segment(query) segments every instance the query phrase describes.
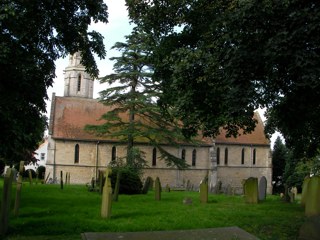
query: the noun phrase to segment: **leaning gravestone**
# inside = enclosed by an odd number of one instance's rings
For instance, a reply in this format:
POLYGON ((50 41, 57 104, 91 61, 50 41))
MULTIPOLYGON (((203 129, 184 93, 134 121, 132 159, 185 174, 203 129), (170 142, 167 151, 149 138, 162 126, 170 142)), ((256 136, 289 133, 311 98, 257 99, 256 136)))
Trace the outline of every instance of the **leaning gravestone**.
POLYGON ((208 176, 207 176, 201 181, 200 186, 200 202, 203 203, 207 203, 208 201, 208 176))
POLYGON ((244 184, 245 200, 246 203, 258 203, 258 179, 256 178, 251 177, 247 179, 244 184))
POLYGON ((266 176, 265 178, 264 176, 262 177, 261 178, 259 182, 259 201, 263 201, 266 200, 267 183, 267 181, 266 176))
POLYGON ((112 196, 112 192, 111 181, 109 177, 110 176, 112 172, 111 168, 107 168, 106 173, 105 181, 102 194, 102 198, 101 213, 101 217, 104 218, 110 218, 111 216, 111 212, 112 196))
POLYGON ((306 202, 307 194, 308 182, 309 184, 310 178, 308 177, 304 179, 302 187, 301 202, 301 206, 303 206, 304 207, 306 202))
POLYGON ((159 178, 157 177, 155 181, 155 200, 160 201, 161 199, 161 184, 159 178))
POLYGON ((143 194, 147 194, 150 189, 150 185, 152 184, 152 178, 149 176, 148 176, 145 181, 143 186, 142 191, 143 194))
POLYGON ((305 205, 305 215, 309 217, 312 216, 316 216, 320 215, 320 176, 313 176, 315 177, 311 177, 307 187, 307 195, 305 205))
POLYGON ((4 179, 3 192, 1 205, 0 220, 0 238, 6 234, 8 227, 9 217, 11 198, 11 193, 13 177, 13 172, 11 168, 8 168, 5 175, 4 179))

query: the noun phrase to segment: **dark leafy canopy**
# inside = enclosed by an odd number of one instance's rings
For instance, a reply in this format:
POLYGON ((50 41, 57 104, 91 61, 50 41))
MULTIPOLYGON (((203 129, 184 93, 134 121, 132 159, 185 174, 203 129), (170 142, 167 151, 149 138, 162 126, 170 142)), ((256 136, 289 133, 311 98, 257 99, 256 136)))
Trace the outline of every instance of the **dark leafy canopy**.
POLYGON ((274 147, 272 153, 272 175, 273 189, 273 193, 277 193, 284 192, 284 185, 285 183, 283 178, 284 176, 285 169, 286 163, 288 160, 289 154, 288 150, 285 145, 282 141, 280 137, 277 137, 276 142, 275 140, 274 147))
POLYGON ((163 158, 169 166, 176 166, 184 169, 187 165, 184 160, 175 157, 161 148, 160 144, 165 144, 176 145, 184 140, 181 130, 177 121, 170 117, 169 110, 163 115, 156 102, 161 94, 159 87, 159 83, 153 79, 153 68, 150 57, 154 43, 153 39, 149 39, 148 35, 135 28, 130 36, 126 37, 127 41, 123 43, 118 42, 112 47, 117 49, 121 52, 121 56, 110 58, 115 61, 114 66, 114 73, 104 77, 99 81, 110 84, 108 88, 100 93, 101 102, 106 105, 111 106, 113 109, 102 116, 102 119, 106 120, 105 124, 97 126, 87 126, 87 130, 112 137, 127 143, 127 163, 133 161, 130 156, 141 156, 129 152, 137 149, 132 147, 138 143, 148 142, 153 146, 158 148, 163 158))
POLYGON ((194 134, 198 128, 203 129, 206 135, 216 135, 220 126, 225 126, 228 130, 228 134, 235 135, 239 127, 249 132, 255 126, 252 118, 254 109, 265 106, 269 117, 267 129, 269 133, 279 130, 284 136, 289 147, 300 147, 299 152, 314 154, 320 143, 320 69, 319 65, 320 23, 320 1, 288 0, 283 1, 269 0, 262 1, 254 0, 245 1, 235 0, 165 0, 161 1, 127 0, 130 18, 138 25, 142 27, 160 42, 155 54, 155 76, 162 84, 164 95, 161 103, 175 108, 186 126, 189 133, 194 134))
POLYGON ((55 60, 77 51, 81 51, 83 62, 90 74, 94 76, 98 76, 98 70, 92 53, 96 53, 101 58, 105 57, 105 51, 101 35, 95 31, 89 32, 88 27, 92 21, 98 21, 107 22, 107 7, 102 0, 96 1, 81 0, 71 1, 45 1, 3 0, 0 4, 0 109, 0 126, 1 130, 0 141, 0 158, 4 158, 8 162, 12 161, 19 162, 26 153, 35 149, 36 145, 41 139, 45 125, 42 115, 45 111, 46 90, 52 83, 55 76, 55 60))

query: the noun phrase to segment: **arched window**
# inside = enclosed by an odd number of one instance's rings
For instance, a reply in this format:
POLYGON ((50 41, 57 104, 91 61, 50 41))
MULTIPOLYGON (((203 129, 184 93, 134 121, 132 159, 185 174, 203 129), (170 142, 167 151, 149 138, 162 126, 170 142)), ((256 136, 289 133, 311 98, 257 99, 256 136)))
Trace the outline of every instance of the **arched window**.
POLYGON ((79 163, 79 144, 76 144, 75 146, 74 159, 74 163, 79 163))
POLYGON ((111 161, 115 161, 116 159, 116 148, 114 145, 112 148, 111 161))
POLYGON ((256 163, 256 149, 253 149, 253 158, 252 156, 253 165, 257 164, 256 163))
POLYGON ((225 148, 225 160, 224 161, 225 165, 228 165, 228 148, 225 148))
POLYGON ((218 165, 220 165, 220 149, 218 146, 216 153, 217 166, 218 165))
POLYGON ((181 155, 181 159, 185 160, 186 154, 186 153, 185 149, 182 149, 181 155))
POLYGON ((245 150, 243 147, 241 154, 241 164, 243 165, 244 164, 245 154, 245 150))
POLYGON ((156 166, 157 155, 157 151, 156 148, 153 148, 152 157, 152 166, 156 166))
POLYGON ((81 74, 78 75, 77 87, 77 91, 80 91, 81 89, 81 74))
POLYGON ((192 166, 196 166, 196 155, 197 153, 195 148, 192 153, 192 166))

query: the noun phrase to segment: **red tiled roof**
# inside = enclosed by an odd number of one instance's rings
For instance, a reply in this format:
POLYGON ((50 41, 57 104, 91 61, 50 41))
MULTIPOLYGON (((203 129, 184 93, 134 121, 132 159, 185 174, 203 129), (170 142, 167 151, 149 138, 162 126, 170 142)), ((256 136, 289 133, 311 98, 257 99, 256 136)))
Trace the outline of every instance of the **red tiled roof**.
POLYGON ((245 134, 241 133, 238 137, 230 137, 228 138, 224 135, 226 135, 226 130, 222 129, 221 128, 220 134, 216 137, 215 142, 218 144, 249 144, 266 145, 270 145, 270 143, 269 139, 265 136, 264 131, 264 125, 258 112, 255 112, 254 117, 257 121, 257 123, 254 131, 249 134, 245 134))
MULTIPOLYGON (((104 137, 99 137, 84 130, 84 127, 89 124, 92 125, 100 125, 105 121, 100 120, 101 116, 112 109, 110 106, 106 106, 94 99, 67 97, 55 97, 54 108, 50 111, 55 111, 50 115, 53 117, 52 135, 53 138, 85 140, 116 140, 104 137)), ((258 113, 256 113, 255 117, 258 121, 255 131, 250 134, 240 136, 236 138, 225 138, 225 131, 221 131, 220 135, 216 137, 216 143, 227 143, 250 144, 269 144, 269 140, 265 137, 263 124, 258 113)), ((210 138, 203 138, 201 141, 209 145, 211 141, 210 138)))

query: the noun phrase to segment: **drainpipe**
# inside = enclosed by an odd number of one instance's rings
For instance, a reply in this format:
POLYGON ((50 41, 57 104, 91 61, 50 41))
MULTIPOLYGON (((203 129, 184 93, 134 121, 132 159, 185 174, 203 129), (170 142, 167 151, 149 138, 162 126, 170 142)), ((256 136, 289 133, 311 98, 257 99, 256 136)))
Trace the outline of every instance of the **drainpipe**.
POLYGON ((95 175, 95 179, 97 182, 98 176, 98 163, 99 159, 98 148, 100 142, 98 141, 97 140, 96 147, 96 164, 95 168, 96 168, 95 175))

